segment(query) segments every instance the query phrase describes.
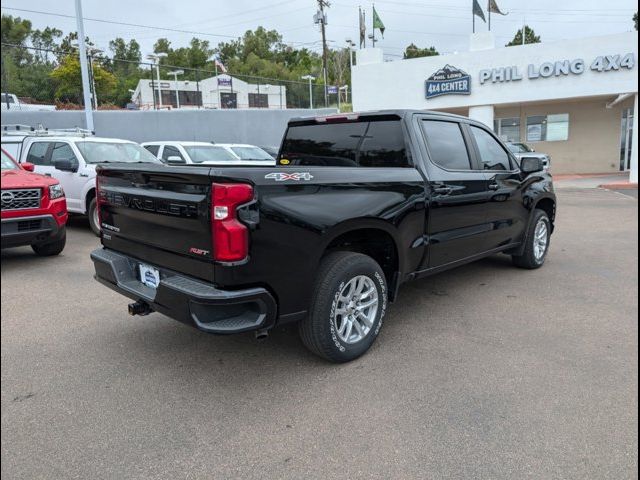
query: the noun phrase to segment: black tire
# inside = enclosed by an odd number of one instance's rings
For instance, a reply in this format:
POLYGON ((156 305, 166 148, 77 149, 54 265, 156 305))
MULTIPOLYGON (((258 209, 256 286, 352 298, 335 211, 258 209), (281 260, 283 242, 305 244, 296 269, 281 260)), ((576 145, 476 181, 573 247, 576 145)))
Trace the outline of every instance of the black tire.
POLYGON ((93 198, 90 203, 87 212, 89 224, 91 229, 96 236, 100 236, 100 230, 101 232, 100 226, 97 220, 97 214, 96 216, 97 209, 97 205, 96 198, 93 198))
POLYGON ((31 246, 33 250, 37 255, 42 256, 52 256, 60 254, 63 250, 65 246, 66 242, 66 231, 63 227, 62 231, 54 241, 45 243, 38 244, 34 244, 31 246))
POLYGON ((384 274, 378 263, 368 256, 359 253, 339 251, 328 254, 321 262, 314 288, 309 315, 299 323, 299 332, 303 343, 310 351, 323 358, 332 362, 341 363, 351 361, 365 353, 373 343, 377 337, 381 328, 387 305, 387 286, 384 274), (355 343, 347 343, 340 338, 334 319, 335 313, 340 296, 349 281, 360 276, 365 276, 371 281, 377 292, 378 304, 369 331, 363 338, 355 343))
POLYGON ((525 240, 525 247, 522 255, 512 255, 512 261, 514 265, 520 268, 531 269, 536 269, 541 267, 544 263, 549 249, 551 230, 551 222, 546 212, 540 209, 535 209, 532 215, 531 222, 528 228, 525 240), (535 236, 536 228, 541 221, 546 225, 546 245, 543 255, 537 257, 535 253, 536 240, 535 236))

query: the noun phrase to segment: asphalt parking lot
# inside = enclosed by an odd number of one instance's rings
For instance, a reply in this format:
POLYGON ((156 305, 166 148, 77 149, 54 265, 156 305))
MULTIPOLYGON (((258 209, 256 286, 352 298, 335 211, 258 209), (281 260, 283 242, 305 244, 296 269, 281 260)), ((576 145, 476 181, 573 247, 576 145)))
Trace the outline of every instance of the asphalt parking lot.
POLYGON ((89 252, 99 244, 82 219, 72 221, 66 250, 58 258, 38 258, 27 248, 3 251, 1 275, 2 415, 2 476, 7 479, 70 478, 258 478, 492 478, 637 478, 638 336, 638 200, 618 193, 595 189, 559 190, 559 215, 546 266, 538 271, 515 270, 502 255, 404 286, 373 349, 361 359, 346 365, 332 365, 310 355, 299 342, 295 329, 277 331, 260 343, 249 334, 231 337, 212 337, 156 314, 133 318, 126 315, 127 300, 93 281, 89 252))

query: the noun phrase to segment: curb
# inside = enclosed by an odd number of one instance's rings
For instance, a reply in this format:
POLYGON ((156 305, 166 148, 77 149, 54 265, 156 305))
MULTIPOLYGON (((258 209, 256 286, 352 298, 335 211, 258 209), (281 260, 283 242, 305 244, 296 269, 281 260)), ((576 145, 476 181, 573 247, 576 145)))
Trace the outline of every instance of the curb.
POLYGON ((599 188, 603 188, 613 190, 630 190, 639 188, 637 183, 630 183, 626 182, 628 183, 621 183, 605 184, 599 185, 599 188))

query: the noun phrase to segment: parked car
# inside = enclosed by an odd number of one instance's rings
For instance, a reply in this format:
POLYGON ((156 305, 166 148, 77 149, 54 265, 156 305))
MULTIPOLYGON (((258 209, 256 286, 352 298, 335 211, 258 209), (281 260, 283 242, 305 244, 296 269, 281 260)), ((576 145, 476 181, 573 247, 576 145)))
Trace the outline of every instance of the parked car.
POLYGON ((542 161, 545 170, 549 170, 551 166, 551 156, 547 155, 547 154, 535 152, 535 150, 530 146, 524 143, 516 142, 507 143, 507 145, 510 150, 518 160, 524 157, 533 157, 538 158, 542 161))
POLYGON ((206 142, 184 141, 153 141, 140 144, 165 164, 203 164, 244 165, 263 165, 268 164, 275 165, 275 160, 257 146, 239 144, 217 144, 206 142))
POLYGON ((66 195, 69 212, 88 215, 90 227, 97 235, 100 230, 95 198, 95 169, 97 164, 125 162, 132 163, 159 163, 156 158, 138 144, 127 140, 97 137, 90 132, 81 130, 63 131, 54 131, 36 130, 23 137, 20 149, 19 163, 29 162, 35 166, 35 172, 55 178, 62 184, 66 195))
POLYGON ((261 336, 274 326, 298 321, 302 341, 312 352, 337 363, 351 360, 365 353, 379 334, 389 301, 396 300, 399 287, 404 282, 438 273, 499 252, 510 255, 515 265, 529 270, 543 266, 554 226, 556 202, 552 181, 538 158, 524 158, 519 164, 506 146, 484 124, 459 116, 434 112, 399 110, 290 120, 276 167, 231 167, 223 169, 200 165, 163 168, 148 164, 100 165, 97 179, 100 214, 103 222, 102 247, 92 252, 97 281, 135 301, 128 306, 131 314, 161 313, 208 333, 226 334, 254 330, 261 336), (337 158, 336 166, 326 166, 328 158, 337 158))
POLYGON ((268 164, 275 165, 275 159, 268 153, 259 147, 247 144, 215 144, 225 148, 239 158, 245 165, 249 162, 259 162, 258 165, 263 165, 268 164))
POLYGON ((31 103, 26 103, 20 100, 15 94, 7 93, 0 93, 0 110, 5 111, 52 111, 56 109, 56 105, 31 103))
POLYGON ((52 178, 33 173, 34 166, 29 163, 19 164, 2 148, 1 153, 1 244, 2 248, 30 245, 36 254, 44 256, 57 255, 64 250, 66 239, 66 222, 68 217, 64 190, 58 181, 52 178))

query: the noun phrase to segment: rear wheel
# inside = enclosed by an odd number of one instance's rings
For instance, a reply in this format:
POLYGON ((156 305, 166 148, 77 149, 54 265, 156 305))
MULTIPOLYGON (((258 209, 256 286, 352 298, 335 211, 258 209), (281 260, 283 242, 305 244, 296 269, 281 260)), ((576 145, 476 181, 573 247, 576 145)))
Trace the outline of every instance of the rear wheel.
POLYGON ((62 231, 57 237, 54 241, 45 243, 37 244, 33 244, 32 248, 35 253, 40 256, 52 256, 60 254, 63 250, 65 246, 66 242, 66 231, 63 227, 62 231))
POLYGON ((524 250, 522 255, 518 256, 512 256, 513 264, 521 268, 534 269, 541 267, 544 263, 549 247, 551 231, 551 223, 546 212, 540 209, 536 209, 533 213, 532 220, 526 237, 524 250))
POLYGON ((340 363, 350 361, 364 354, 374 342, 381 328, 387 302, 387 287, 384 273, 378 264, 372 258, 362 254, 351 252, 334 252, 326 256, 321 263, 316 282, 310 311, 308 317, 301 321, 299 327, 301 338, 306 347, 314 353, 330 361, 340 363))
POLYGON ((101 231, 99 218, 98 213, 96 198, 93 198, 90 203, 87 213, 90 226, 95 235, 99 236, 101 231))

